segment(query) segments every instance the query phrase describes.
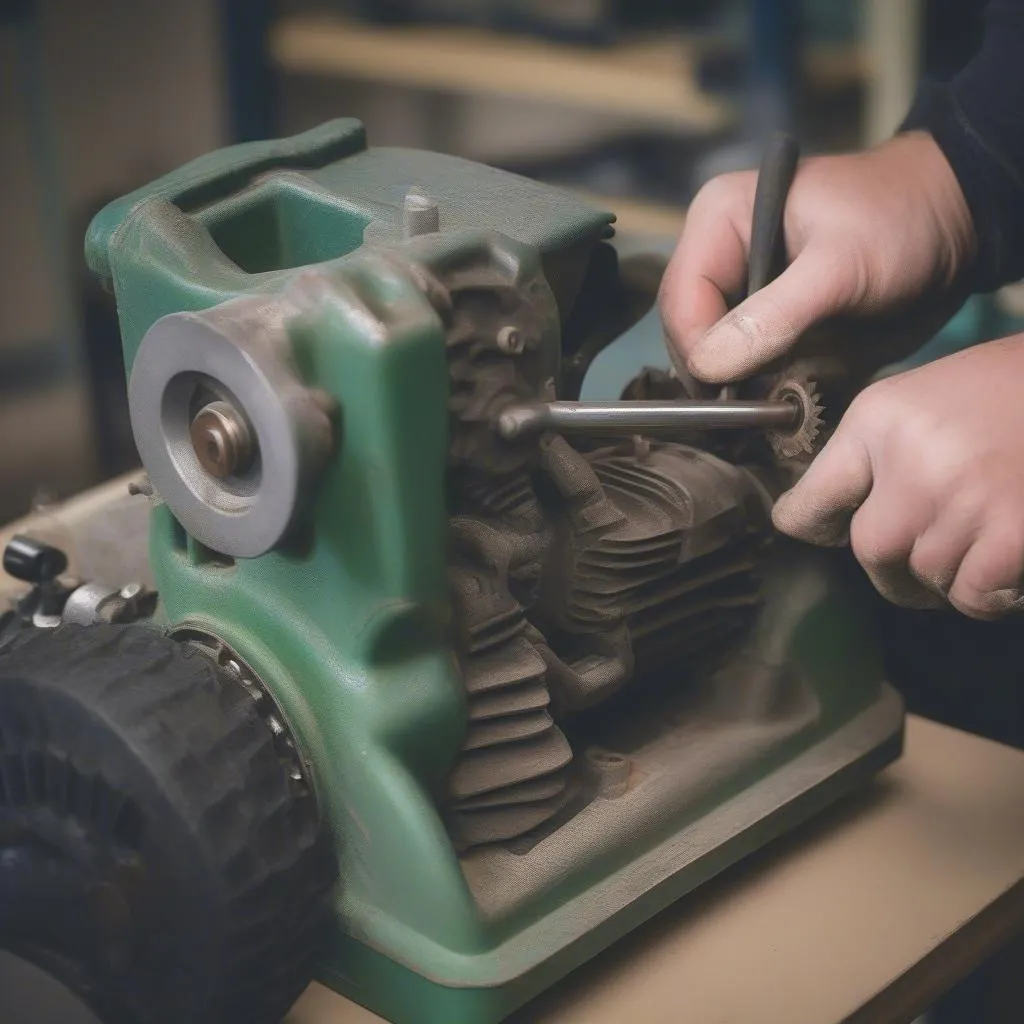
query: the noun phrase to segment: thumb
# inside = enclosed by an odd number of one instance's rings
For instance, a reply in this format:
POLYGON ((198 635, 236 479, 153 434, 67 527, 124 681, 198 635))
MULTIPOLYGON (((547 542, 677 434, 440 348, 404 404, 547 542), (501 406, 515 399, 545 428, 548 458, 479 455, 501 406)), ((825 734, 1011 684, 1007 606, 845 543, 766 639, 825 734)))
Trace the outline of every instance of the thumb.
POLYGON ((689 353, 688 364, 694 376, 709 383, 723 383, 744 378, 789 350, 805 331, 820 321, 844 310, 850 303, 852 273, 849 266, 834 255, 808 248, 775 280, 746 299, 706 332, 689 353))

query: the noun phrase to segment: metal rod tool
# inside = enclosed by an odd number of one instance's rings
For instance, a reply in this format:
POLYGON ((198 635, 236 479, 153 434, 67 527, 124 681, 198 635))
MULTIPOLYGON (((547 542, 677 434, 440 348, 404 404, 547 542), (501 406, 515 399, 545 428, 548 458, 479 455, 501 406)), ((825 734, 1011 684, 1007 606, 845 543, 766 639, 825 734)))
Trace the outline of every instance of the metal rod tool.
MULTIPOLYGON (((768 141, 758 172, 753 209, 748 265, 747 297, 762 289, 782 273, 787 263, 783 222, 786 202, 798 165, 800 153, 798 144, 793 137, 783 133, 775 133, 768 141)), ((735 384, 722 387, 719 397, 725 400, 736 399, 738 390, 735 384)))
POLYGON ((783 222, 787 197, 797 169, 800 153, 798 144, 794 138, 779 132, 769 140, 758 174, 753 211, 748 267, 747 296, 751 295, 765 287, 785 270, 787 262, 783 222))
POLYGON ((801 409, 790 401, 682 400, 671 402, 645 401, 595 403, 558 402, 517 405, 505 409, 498 417, 498 431, 505 439, 513 439, 525 434, 546 431, 622 434, 764 427, 793 427, 799 424, 801 409))

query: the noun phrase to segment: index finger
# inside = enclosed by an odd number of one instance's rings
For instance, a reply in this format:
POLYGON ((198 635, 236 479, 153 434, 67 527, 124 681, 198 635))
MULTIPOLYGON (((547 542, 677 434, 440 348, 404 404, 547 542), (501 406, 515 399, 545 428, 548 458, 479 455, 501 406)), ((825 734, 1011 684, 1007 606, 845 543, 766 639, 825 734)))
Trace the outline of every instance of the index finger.
POLYGON ((745 172, 718 177, 704 186, 691 205, 680 240, 665 272, 659 298, 661 313, 668 340, 685 359, 704 334, 729 311, 729 298, 742 294, 746 283, 751 219, 756 175, 745 172))
POLYGON ((869 453, 863 442, 853 431, 844 430, 842 422, 832 437, 795 486, 777 500, 772 515, 774 524, 782 533, 818 546, 838 546, 848 542, 850 522, 854 512, 864 503, 872 489, 874 476, 869 453))

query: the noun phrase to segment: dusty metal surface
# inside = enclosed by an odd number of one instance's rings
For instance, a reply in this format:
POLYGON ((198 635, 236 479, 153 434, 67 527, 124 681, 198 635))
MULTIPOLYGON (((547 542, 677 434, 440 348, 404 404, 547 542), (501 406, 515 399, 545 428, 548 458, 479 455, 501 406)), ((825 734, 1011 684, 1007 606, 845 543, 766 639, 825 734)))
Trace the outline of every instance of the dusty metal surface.
MULTIPOLYGON (((770 538, 770 494, 759 473, 697 447, 640 436, 603 446, 556 432, 561 420, 523 431, 495 429, 504 416, 557 398, 556 309, 540 281, 508 282, 481 264, 437 281, 448 316, 451 445, 449 457, 450 573, 457 650, 470 718, 462 751, 449 778, 445 816, 453 839, 460 850, 536 835, 574 818, 606 780, 578 760, 587 738, 567 739, 577 715, 662 672, 713 664, 751 625, 763 601, 759 567, 770 538)), ((787 399, 757 403, 753 418, 789 427, 800 413, 787 399)), ((765 732, 766 750, 795 724, 774 722, 765 732)), ((718 405, 722 417, 750 416, 750 405, 718 405)), ((723 763, 736 764, 736 755, 726 743, 723 763)), ((766 472, 771 473, 771 453, 765 444, 766 472)))
MULTIPOLYGON (((14 535, 25 534, 52 545, 66 553, 68 560, 66 574, 79 579, 121 585, 128 581, 138 581, 148 587, 153 587, 153 578, 148 556, 148 524, 151 505, 140 493, 132 494, 129 489, 145 485, 144 476, 140 472, 126 475, 59 505, 38 506, 31 515, 12 523, 0 530, 0 547, 5 547, 14 535)), ((0 574, 0 600, 6 601, 28 589, 24 582, 7 574, 0 574)))
POLYGON ((331 448, 334 434, 330 414, 299 378, 282 327, 285 311, 263 296, 238 298, 212 310, 171 314, 157 320, 143 338, 130 374, 128 396, 135 441, 155 489, 190 535, 213 550, 232 557, 255 557, 277 546, 309 499, 312 485, 331 448))

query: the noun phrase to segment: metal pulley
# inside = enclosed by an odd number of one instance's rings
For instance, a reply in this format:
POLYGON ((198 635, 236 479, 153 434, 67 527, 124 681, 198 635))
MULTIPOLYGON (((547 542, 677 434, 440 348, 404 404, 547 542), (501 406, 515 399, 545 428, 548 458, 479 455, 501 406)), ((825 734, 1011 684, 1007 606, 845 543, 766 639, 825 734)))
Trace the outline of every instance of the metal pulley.
POLYGON ((144 336, 133 364, 129 386, 129 407, 136 444, 155 491, 191 536, 211 550, 233 557, 256 557, 276 547, 288 533, 331 447, 333 427, 327 401, 301 381, 293 365, 284 322, 289 309, 281 296, 234 298, 208 311, 171 314, 158 320, 144 336))

